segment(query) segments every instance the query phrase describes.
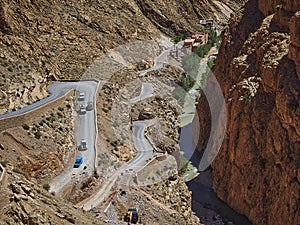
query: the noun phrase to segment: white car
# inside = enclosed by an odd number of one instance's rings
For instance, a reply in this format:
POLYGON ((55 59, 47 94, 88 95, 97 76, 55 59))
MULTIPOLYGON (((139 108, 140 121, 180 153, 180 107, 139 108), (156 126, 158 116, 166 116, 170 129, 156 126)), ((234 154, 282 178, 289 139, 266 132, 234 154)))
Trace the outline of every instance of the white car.
POLYGON ((85 114, 86 112, 86 106, 85 108, 84 104, 80 104, 80 106, 79 110, 80 114, 85 114))
POLYGON ((83 150, 81 151, 87 150, 87 142, 84 138, 83 140, 82 138, 80 146, 80 150, 83 150))
POLYGON ((85 97, 85 93, 84 92, 80 92, 78 98, 79 101, 84 101, 85 97))

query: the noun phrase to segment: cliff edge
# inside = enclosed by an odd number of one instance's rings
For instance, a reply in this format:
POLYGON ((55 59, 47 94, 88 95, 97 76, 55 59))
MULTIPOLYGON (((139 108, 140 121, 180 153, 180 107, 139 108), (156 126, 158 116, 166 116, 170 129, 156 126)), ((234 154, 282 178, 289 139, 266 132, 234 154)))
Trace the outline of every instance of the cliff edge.
MULTIPOLYGON (((300 2, 296 0, 263 1, 249 0, 242 11, 238 12, 222 34, 222 44, 213 71, 219 82, 225 98, 227 114, 227 126, 224 141, 217 157, 213 164, 214 188, 220 198, 237 211, 245 215, 255 224, 299 224, 300 220, 299 200, 300 196, 300 154, 299 150, 300 136, 299 106, 300 100, 300 2)), ((210 111, 206 100, 203 96, 198 103, 199 120, 201 125, 201 135, 198 144, 199 151, 205 149, 210 129, 210 111)))

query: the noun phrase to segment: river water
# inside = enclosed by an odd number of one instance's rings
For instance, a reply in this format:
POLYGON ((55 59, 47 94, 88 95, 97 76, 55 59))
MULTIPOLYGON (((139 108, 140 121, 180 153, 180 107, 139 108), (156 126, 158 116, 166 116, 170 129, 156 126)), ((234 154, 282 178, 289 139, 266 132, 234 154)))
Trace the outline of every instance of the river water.
MULTIPOLYGON (((192 209, 200 219, 203 224, 208 225, 226 224, 231 225, 235 224, 238 225, 253 225, 245 216, 239 214, 232 209, 217 196, 212 187, 212 172, 210 168, 205 171, 206 172, 201 172, 197 177, 187 183, 189 190, 192 191, 192 209)), ((195 145, 192 136, 192 127, 191 123, 180 129, 180 134, 179 143, 181 150, 194 167, 198 168, 199 163, 201 159, 201 154, 197 151, 195 151, 195 145)))

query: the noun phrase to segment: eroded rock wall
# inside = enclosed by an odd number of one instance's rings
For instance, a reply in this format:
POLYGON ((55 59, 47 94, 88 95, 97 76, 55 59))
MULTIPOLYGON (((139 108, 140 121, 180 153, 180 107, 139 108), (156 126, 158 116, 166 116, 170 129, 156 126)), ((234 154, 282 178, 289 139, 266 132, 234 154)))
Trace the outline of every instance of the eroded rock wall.
MULTIPOLYGON (((298 1, 265 1, 249 0, 245 6, 244 10, 235 17, 222 35, 223 42, 216 63, 214 72, 224 93, 227 112, 227 128, 222 146, 216 159, 213 163, 214 187, 219 197, 240 213, 245 214, 255 224, 300 224, 300 212, 299 208, 300 194, 300 105, 299 36, 299 13, 300 7, 298 1)), ((198 144, 199 151, 205 149, 210 122, 207 122, 209 111, 205 99, 201 98, 198 107, 202 135, 198 144)))

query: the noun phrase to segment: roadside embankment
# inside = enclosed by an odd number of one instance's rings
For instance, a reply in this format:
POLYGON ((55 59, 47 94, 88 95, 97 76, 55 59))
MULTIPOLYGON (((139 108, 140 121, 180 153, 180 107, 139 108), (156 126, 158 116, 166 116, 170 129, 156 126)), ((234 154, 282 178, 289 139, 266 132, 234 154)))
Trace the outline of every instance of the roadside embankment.
POLYGON ((61 97, 59 97, 56 99, 37 108, 31 110, 31 111, 23 113, 24 114, 16 115, 11 117, 0 119, 0 132, 1 132, 10 128, 21 126, 26 123, 35 121, 39 117, 44 114, 51 109, 60 106, 65 100, 69 98, 73 95, 73 91, 71 90, 67 92, 66 93, 66 94, 61 97))

